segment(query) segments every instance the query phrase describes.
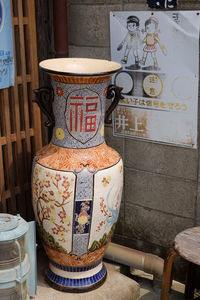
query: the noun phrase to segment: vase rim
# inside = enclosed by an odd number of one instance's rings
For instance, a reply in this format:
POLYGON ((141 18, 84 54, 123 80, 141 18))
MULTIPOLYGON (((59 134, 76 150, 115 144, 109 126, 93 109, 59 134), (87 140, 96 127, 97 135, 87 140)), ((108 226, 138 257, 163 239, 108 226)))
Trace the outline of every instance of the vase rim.
POLYGON ((121 64, 113 61, 105 60, 101 59, 85 58, 52 58, 54 59, 49 59, 41 61, 39 64, 40 69, 51 74, 56 74, 68 76, 98 76, 111 75, 121 70, 122 68, 121 64))

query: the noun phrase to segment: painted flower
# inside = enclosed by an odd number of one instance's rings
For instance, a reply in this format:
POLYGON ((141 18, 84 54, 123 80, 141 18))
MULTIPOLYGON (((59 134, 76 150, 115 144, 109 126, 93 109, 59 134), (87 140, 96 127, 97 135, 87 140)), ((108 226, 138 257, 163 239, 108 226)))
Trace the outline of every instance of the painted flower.
POLYGON ((36 175, 40 175, 41 174, 42 168, 40 167, 36 167, 35 169, 35 173, 36 175))
POLYGON ((65 180, 63 180, 62 186, 66 188, 64 189, 68 189, 70 185, 69 182, 69 180, 68 182, 65 178, 65 180))
POLYGON ((48 197, 49 201, 54 201, 55 200, 55 196, 53 191, 49 191, 49 196, 48 197))
POLYGON ((58 232, 58 229, 55 227, 53 228, 52 229, 53 234, 56 234, 57 236, 58 232))
POLYGON ((44 208, 43 215, 45 219, 49 219, 50 217, 50 211, 48 207, 45 209, 44 208))
POLYGON ((70 197, 70 193, 66 190, 62 193, 64 194, 62 195, 64 199, 68 199, 70 197))
POLYGON ((58 181, 62 180, 61 179, 61 178, 60 174, 56 174, 55 176, 55 180, 58 181))
POLYGON ((63 241, 66 236, 66 233, 64 232, 60 232, 59 230, 58 235, 63 241))
POLYGON ((62 197, 63 195, 63 193, 64 191, 60 189, 59 188, 56 192, 56 194, 58 197, 62 197))
POLYGON ((46 173, 46 177, 51 178, 49 179, 54 180, 55 176, 53 173, 47 172, 46 173))
POLYGON ((45 180, 47 179, 43 177, 40 182, 40 186, 41 188, 46 187, 46 188, 50 187, 50 181, 49 180, 45 180))
POLYGON ((64 135, 64 130, 61 128, 57 128, 56 131, 56 135, 57 139, 62 140, 63 139, 65 134, 64 135))
POLYGON ((100 207, 102 208, 104 206, 104 202, 102 202, 104 201, 100 202, 100 207))
POLYGON ((42 188, 43 188, 46 182, 45 178, 42 178, 39 183, 41 189, 42 188))
POLYGON ((51 214, 54 215, 56 214, 56 212, 55 208, 53 204, 50 205, 51 214))
POLYGON ((48 180, 47 179, 44 185, 46 188, 50 187, 50 181, 48 180))
POLYGON ((33 194, 37 194, 38 190, 38 186, 35 181, 32 185, 32 188, 33 194))
POLYGON ((44 200, 47 196, 47 191, 46 190, 42 190, 41 198, 42 197, 44 200))
POLYGON ((59 212, 58 215, 61 219, 65 218, 66 216, 66 212, 63 210, 59 212))
POLYGON ((100 231, 104 224, 105 226, 106 222, 104 219, 104 221, 100 221, 100 222, 96 230, 98 233, 100 231))
POLYGON ((103 187, 107 187, 111 180, 111 177, 109 176, 105 177, 103 177, 102 182, 103 187))
POLYGON ((50 216, 49 220, 51 223, 55 223, 56 219, 52 216, 50 216))
POLYGON ((58 97, 62 97, 64 94, 64 93, 63 89, 59 86, 57 86, 56 89, 56 95, 57 93, 58 97))
POLYGON ((58 231, 61 232, 65 232, 65 227, 61 225, 57 227, 58 231))

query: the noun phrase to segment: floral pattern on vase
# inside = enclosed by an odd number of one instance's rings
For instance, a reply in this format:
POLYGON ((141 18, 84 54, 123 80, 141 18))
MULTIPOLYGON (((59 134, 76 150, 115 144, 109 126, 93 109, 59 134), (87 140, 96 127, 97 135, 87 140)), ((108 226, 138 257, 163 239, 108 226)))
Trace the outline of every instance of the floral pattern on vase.
POLYGON ((44 167, 38 164, 36 164, 33 171, 32 186, 33 202, 33 206, 35 214, 39 227, 50 234, 57 243, 57 245, 61 246, 68 254, 71 250, 71 242, 72 228, 73 218, 71 214, 70 214, 73 209, 74 190, 75 180, 75 175, 71 172, 59 172, 44 167))
POLYGON ((115 225, 118 217, 120 205, 123 186, 123 164, 121 158, 120 161, 115 165, 107 169, 101 170, 95 175, 94 186, 94 193, 93 216, 93 222, 91 228, 89 248, 93 248, 92 245, 96 242, 102 239, 104 234, 109 235, 110 232, 114 233, 112 229, 115 225))

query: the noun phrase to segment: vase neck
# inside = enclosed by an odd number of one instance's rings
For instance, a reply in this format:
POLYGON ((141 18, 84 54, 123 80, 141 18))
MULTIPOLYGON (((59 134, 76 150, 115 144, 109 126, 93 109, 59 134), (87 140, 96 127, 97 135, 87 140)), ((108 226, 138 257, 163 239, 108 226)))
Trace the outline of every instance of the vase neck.
POLYGON ((104 126, 105 104, 108 82, 106 82, 95 84, 68 84, 52 80, 52 85, 54 89, 54 98, 53 109, 55 117, 55 126, 53 132, 52 143, 58 146, 69 148, 82 148, 94 147, 103 143, 104 141, 104 126))

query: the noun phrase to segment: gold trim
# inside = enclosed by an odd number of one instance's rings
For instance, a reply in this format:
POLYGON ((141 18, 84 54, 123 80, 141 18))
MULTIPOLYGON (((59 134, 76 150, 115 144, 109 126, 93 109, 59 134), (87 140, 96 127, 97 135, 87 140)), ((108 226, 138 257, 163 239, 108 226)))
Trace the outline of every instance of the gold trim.
POLYGON ((82 84, 82 83, 86 84, 95 83, 102 83, 107 81, 110 80, 111 76, 112 75, 97 76, 93 76, 89 77, 85 76, 80 77, 76 76, 68 76, 60 75, 49 73, 48 73, 51 77, 53 79, 58 82, 67 83, 78 84, 82 84))

